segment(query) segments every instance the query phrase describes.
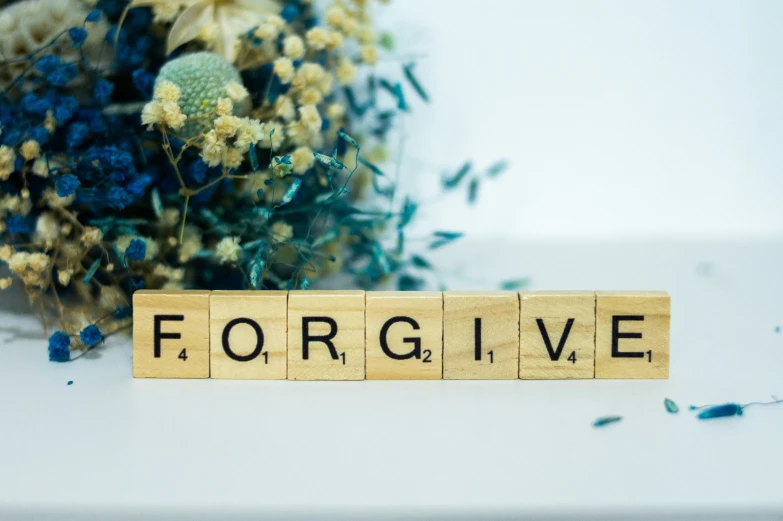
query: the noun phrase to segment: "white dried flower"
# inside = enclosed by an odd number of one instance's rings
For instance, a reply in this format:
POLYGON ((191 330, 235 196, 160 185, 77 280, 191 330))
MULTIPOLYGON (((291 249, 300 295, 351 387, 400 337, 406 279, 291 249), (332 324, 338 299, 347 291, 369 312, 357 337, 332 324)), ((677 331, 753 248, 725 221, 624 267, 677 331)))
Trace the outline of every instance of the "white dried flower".
POLYGON ((239 254, 241 253, 241 248, 238 237, 225 237, 216 245, 215 252, 217 256, 222 264, 237 262, 239 258, 239 254))

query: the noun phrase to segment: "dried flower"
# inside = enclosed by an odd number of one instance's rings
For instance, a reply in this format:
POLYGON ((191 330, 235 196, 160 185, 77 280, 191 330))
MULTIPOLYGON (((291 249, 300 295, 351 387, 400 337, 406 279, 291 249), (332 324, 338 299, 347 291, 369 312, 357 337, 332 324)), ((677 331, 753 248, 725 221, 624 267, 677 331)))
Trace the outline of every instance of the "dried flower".
POLYGON ((20 148, 20 152, 22 156, 26 161, 30 161, 35 159, 39 157, 41 151, 40 144, 36 140, 32 139, 24 142, 20 148))
POLYGON ((195 39, 199 33, 199 28, 206 24, 213 24, 217 22, 220 33, 215 39, 215 50, 229 61, 233 61, 236 55, 236 43, 240 37, 267 17, 280 11, 280 4, 275 0, 254 0, 250 2, 239 0, 132 0, 126 9, 142 6, 164 6, 164 9, 185 8, 177 18, 169 32, 166 48, 167 55, 180 46, 195 39))
POLYGON ((241 249, 238 237, 224 237, 216 246, 215 251, 218 258, 222 264, 238 262, 241 249))
POLYGON ((68 335, 61 331, 56 331, 50 336, 48 349, 49 353, 49 360, 55 362, 66 362, 70 360, 70 339, 68 335))
POLYGON ((91 347, 98 343, 103 341, 104 337, 96 325, 93 324, 88 326, 81 330, 80 334, 80 338, 82 342, 85 346, 91 347))

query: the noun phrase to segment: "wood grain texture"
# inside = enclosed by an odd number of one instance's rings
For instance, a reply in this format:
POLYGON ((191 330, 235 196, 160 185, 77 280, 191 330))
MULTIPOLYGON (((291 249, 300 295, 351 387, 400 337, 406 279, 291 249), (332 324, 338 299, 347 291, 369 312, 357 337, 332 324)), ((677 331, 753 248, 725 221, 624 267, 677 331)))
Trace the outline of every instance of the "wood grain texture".
POLYGON ((366 293, 366 311, 367 315, 366 344, 367 379, 380 380, 418 380, 441 379, 443 374, 443 344, 442 340, 443 316, 443 298, 441 292, 387 292, 379 291, 366 293), (384 339, 388 350, 395 356, 409 356, 405 359, 395 359, 384 352, 382 345, 384 339))
POLYGON ((210 372, 212 378, 223 379, 243 379, 270 380, 287 378, 287 303, 288 291, 266 291, 214 291, 210 297, 210 372), (224 336, 227 341, 227 347, 223 344, 224 336))
POLYGON ((667 379, 669 372, 670 298, 666 292, 597 291, 596 296, 596 378, 609 379, 667 379), (617 337, 615 353, 612 352, 613 336, 617 337), (623 337, 621 336, 639 334, 640 338, 623 337))
POLYGON ((365 376, 365 346, 364 341, 365 319, 365 292, 349 290, 333 291, 290 291, 288 300, 288 380, 363 380, 365 376), (329 339, 334 349, 323 341, 311 340, 307 347, 307 359, 304 359, 305 351, 303 344, 304 319, 307 319, 307 331, 310 338, 314 336, 327 336, 334 332, 332 326, 328 321, 333 321, 336 331, 333 338, 329 339))
POLYGON ((519 375, 519 301, 517 292, 507 291, 445 291, 443 295, 443 345, 443 379, 478 379, 482 380, 503 379, 517 379, 519 375))
POLYGON ((210 377, 209 358, 209 291, 195 290, 155 290, 139 290, 133 294, 133 375, 137 378, 206 378, 210 377), (160 319, 160 357, 155 357, 155 316, 160 319), (181 338, 164 338, 171 334, 179 334, 181 338), (182 320, 164 319, 167 316, 180 318, 182 320), (178 358, 185 349, 184 358, 178 358))
POLYGON ((523 379, 594 379, 595 327, 595 293, 591 291, 520 291, 520 344, 519 377, 523 379))

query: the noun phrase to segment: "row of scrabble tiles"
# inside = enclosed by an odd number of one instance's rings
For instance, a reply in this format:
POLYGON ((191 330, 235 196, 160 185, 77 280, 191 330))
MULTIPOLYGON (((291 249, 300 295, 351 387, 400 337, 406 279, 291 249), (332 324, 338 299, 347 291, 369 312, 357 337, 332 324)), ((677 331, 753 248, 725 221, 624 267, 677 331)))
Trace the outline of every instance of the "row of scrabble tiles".
POLYGON ((310 380, 457 379, 511 379, 668 378, 669 360, 670 298, 666 292, 549 291, 527 292, 456 292, 272 291, 141 291, 134 293, 133 371, 136 378, 194 378, 310 380))

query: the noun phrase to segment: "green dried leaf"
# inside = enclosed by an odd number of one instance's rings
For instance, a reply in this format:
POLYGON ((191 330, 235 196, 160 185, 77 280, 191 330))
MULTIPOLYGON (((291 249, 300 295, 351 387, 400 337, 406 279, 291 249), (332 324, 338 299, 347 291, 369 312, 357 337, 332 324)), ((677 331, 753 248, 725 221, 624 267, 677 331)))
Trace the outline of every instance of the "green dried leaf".
POLYGON ((88 284, 91 280, 99 268, 103 257, 103 253, 102 251, 98 258, 93 262, 83 278, 83 283, 88 284))

